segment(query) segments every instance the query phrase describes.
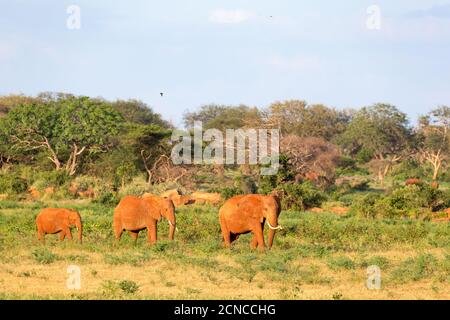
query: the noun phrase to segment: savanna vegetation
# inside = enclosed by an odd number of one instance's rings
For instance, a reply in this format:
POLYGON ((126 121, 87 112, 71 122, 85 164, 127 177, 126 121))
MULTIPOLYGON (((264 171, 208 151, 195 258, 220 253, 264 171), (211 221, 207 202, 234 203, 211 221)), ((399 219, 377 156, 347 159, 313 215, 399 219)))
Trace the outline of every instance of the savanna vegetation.
POLYGON ((139 299, 203 298, 286 299, 318 298, 323 299, 410 299, 450 299, 450 230, 448 224, 450 201, 450 107, 439 106, 420 117, 417 123, 411 123, 401 110, 389 104, 377 104, 356 110, 343 110, 294 100, 274 103, 265 109, 246 106, 206 105, 183 116, 187 129, 196 121, 202 121, 203 129, 280 128, 280 168, 275 176, 261 176, 258 165, 174 165, 170 158, 170 137, 174 127, 144 103, 136 100, 114 101, 56 93, 44 93, 34 97, 12 95, 0 97, 0 298, 139 299), (169 189, 178 189, 183 195, 195 191, 218 192, 226 199, 237 194, 278 192, 283 210, 279 222, 285 228, 277 233, 273 248, 262 254, 249 248, 250 235, 240 237, 231 250, 223 248, 217 214, 218 207, 196 204, 177 207, 177 231, 174 242, 167 241, 168 226, 161 224, 158 230, 160 242, 148 247, 142 234, 135 247, 128 236, 123 237, 121 245, 114 245, 112 225, 113 208, 124 195, 158 194, 169 189), (58 242, 56 237, 48 236, 46 247, 38 244, 34 220, 40 209, 51 206, 72 208, 80 211, 84 225, 84 243, 58 242), (71 264, 80 265, 82 272, 82 290, 76 291, 66 289, 67 267, 71 264), (382 290, 369 290, 366 286, 366 267, 378 265, 382 272, 382 290))

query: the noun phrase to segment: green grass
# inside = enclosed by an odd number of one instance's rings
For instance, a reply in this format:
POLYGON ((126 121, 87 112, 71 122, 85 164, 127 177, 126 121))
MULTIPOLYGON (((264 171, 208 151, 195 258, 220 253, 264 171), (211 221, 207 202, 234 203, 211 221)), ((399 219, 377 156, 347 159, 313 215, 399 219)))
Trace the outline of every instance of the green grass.
POLYGON ((54 262, 60 259, 57 255, 53 253, 47 248, 37 248, 33 250, 32 255, 35 261, 41 264, 49 264, 54 262))
MULTIPOLYGON (((217 282, 209 272, 219 272, 238 280, 264 288, 264 284, 257 275, 285 284, 286 289, 281 288, 280 295, 293 298, 298 297, 302 292, 294 286, 313 285, 331 285, 336 279, 335 272, 362 272, 370 265, 378 265, 385 276, 383 284, 409 283, 425 279, 432 279, 441 283, 450 282, 450 255, 438 256, 427 253, 427 251, 439 249, 444 252, 450 252, 450 228, 445 224, 403 219, 399 220, 372 220, 354 217, 340 217, 326 213, 320 214, 301 212, 282 212, 279 223, 285 228, 277 233, 273 248, 263 253, 250 249, 251 234, 241 236, 230 250, 223 247, 218 218, 218 208, 195 206, 178 209, 176 241, 167 241, 168 225, 164 220, 158 226, 158 243, 152 247, 147 244, 146 231, 141 232, 136 246, 128 234, 124 233, 119 245, 115 244, 112 228, 113 207, 89 203, 22 203, 2 202, 0 213, 0 262, 6 263, 11 262, 18 263, 27 258, 39 264, 52 264, 62 260, 89 266, 92 262, 92 256, 98 254, 103 263, 111 267, 127 265, 138 268, 156 261, 165 261, 175 268, 194 267, 204 273, 207 281, 217 282), (38 242, 34 220, 40 209, 49 206, 65 206, 76 209, 81 213, 84 225, 84 241, 82 245, 75 242, 60 242, 56 235, 47 235, 45 248, 38 242), (417 254, 403 260, 385 256, 383 252, 399 248, 417 254), (306 258, 321 262, 312 264, 305 263, 306 258), (71 252, 62 254, 67 249, 71 252)), ((105 298, 125 298, 139 294, 139 283, 132 284, 128 278, 105 282, 99 296, 105 298)), ((163 280, 162 285, 167 288, 174 288, 179 285, 170 280, 163 280)), ((198 288, 189 288, 184 295, 195 297, 198 288)), ((328 298, 343 298, 342 293, 337 291, 328 298)), ((23 271, 22 277, 33 277, 32 271, 23 271)), ((14 297, 13 293, 9 294, 3 293, 0 299, 14 297)), ((92 275, 97 274, 96 270, 90 270, 92 275)))
POLYGON ((405 283, 413 281, 418 281, 424 279, 428 279, 433 278, 442 282, 450 280, 450 272, 449 266, 450 260, 448 254, 444 260, 440 260, 431 254, 423 253, 415 257, 406 259, 400 263, 400 265, 395 268, 390 275, 390 280, 399 283, 405 283))

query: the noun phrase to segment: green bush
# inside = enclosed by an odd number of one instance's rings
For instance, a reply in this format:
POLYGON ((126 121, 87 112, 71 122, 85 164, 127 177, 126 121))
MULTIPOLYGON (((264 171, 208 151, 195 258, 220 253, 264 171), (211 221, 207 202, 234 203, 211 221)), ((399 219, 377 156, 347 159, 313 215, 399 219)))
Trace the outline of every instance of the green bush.
POLYGON ((256 184, 252 176, 239 176, 235 178, 235 187, 243 194, 252 194, 256 193, 257 189, 256 184))
POLYGON ((94 202, 97 203, 104 205, 110 206, 114 206, 118 204, 119 201, 114 193, 110 191, 106 190, 105 190, 103 191, 102 191, 95 197, 94 202))
POLYGON ((404 161, 403 161, 393 167, 390 173, 390 176, 397 180, 405 181, 406 179, 415 178, 424 178, 427 174, 426 170, 423 165, 422 165, 416 160, 409 159, 404 161))
POLYGON ((434 210, 441 209, 446 201, 445 197, 445 193, 440 190, 433 188, 427 184, 420 185, 412 185, 399 188, 393 191, 390 197, 392 206, 398 209, 428 208, 434 210))
POLYGON ((55 254, 51 252, 48 248, 36 248, 32 253, 33 257, 35 261, 41 264, 49 264, 59 259, 59 257, 55 254))
POLYGON ((276 188, 277 184, 277 177, 274 175, 270 175, 266 176, 262 176, 260 179, 257 192, 260 194, 269 194, 276 188))
POLYGON ((210 189, 210 192, 214 192, 219 193, 221 194, 222 198, 226 200, 234 196, 238 195, 243 194, 242 190, 236 187, 226 187, 222 188, 216 188, 210 189))
POLYGON ((134 281, 124 280, 118 283, 119 288, 124 292, 127 294, 132 294, 138 291, 139 287, 134 281))
POLYGON ((149 189, 149 187, 147 182, 143 177, 140 176, 133 178, 131 182, 119 190, 119 197, 122 198, 125 196, 129 195, 140 196, 147 192, 149 189))
POLYGON ((52 171, 45 171, 39 172, 35 175, 34 180, 32 187, 40 191, 50 187, 58 188, 68 183, 70 179, 69 175, 63 170, 58 171, 54 170, 52 171))
POLYGON ((80 175, 75 178, 72 182, 73 185, 77 187, 77 191, 82 192, 88 191, 90 189, 96 189, 99 184, 100 183, 98 178, 89 176, 80 175))
POLYGON ((435 274, 438 270, 438 260, 431 254, 424 253, 419 255, 415 258, 409 258, 403 261, 391 274, 391 279, 398 282, 404 283, 412 281, 417 281, 423 279, 428 278, 435 274))
POLYGON ((316 188, 311 182, 307 181, 300 184, 294 183, 287 183, 279 186, 276 190, 281 192, 281 205, 284 210, 297 210, 302 211, 308 208, 315 207, 319 207, 326 199, 325 194, 316 188))
POLYGON ((374 193, 370 193, 359 199, 355 201, 351 208, 353 212, 355 212, 360 216, 367 218, 375 218, 377 214, 377 212, 375 209, 375 204, 381 199, 382 199, 381 195, 374 193))
POLYGON ((359 200, 356 201, 352 208, 358 215, 369 218, 379 217, 388 218, 404 217, 419 218, 429 218, 432 212, 444 208, 449 201, 447 193, 433 188, 426 184, 418 185, 403 186, 395 189, 386 195, 369 194, 359 200))
POLYGON ((355 264, 352 259, 349 258, 345 256, 337 256, 339 257, 329 258, 328 261, 327 265, 333 270, 346 269, 353 269, 355 268, 355 264))
POLYGON ((358 163, 364 164, 370 161, 373 157, 373 153, 371 150, 364 148, 362 148, 356 155, 356 157, 355 157, 358 163))
POLYGON ((5 194, 18 194, 26 192, 28 189, 28 184, 26 180, 13 173, 8 173, 4 174, 0 174, 0 194, 4 193, 5 194))
POLYGON ((339 160, 336 169, 335 173, 337 177, 345 176, 358 175, 367 175, 369 174, 367 170, 359 167, 356 160, 350 157, 346 156, 342 156, 339 160))

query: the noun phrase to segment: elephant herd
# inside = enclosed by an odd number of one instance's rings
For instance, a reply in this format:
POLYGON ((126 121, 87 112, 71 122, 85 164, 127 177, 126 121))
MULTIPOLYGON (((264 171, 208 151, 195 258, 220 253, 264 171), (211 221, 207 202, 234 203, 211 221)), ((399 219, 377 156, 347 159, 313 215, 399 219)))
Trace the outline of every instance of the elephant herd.
MULTIPOLYGON (((276 230, 282 229, 278 223, 278 219, 281 209, 278 197, 271 195, 248 194, 235 196, 227 200, 219 210, 219 221, 225 246, 230 247, 232 242, 238 239, 241 234, 253 233, 251 247, 264 250, 266 246, 264 239, 264 228, 266 223, 269 228, 268 247, 272 246, 276 230)), ((149 243, 154 244, 157 240, 157 225, 163 217, 169 222, 169 239, 173 241, 176 229, 176 222, 175 207, 171 199, 151 195, 141 197, 127 196, 122 199, 114 211, 113 222, 114 237, 119 241, 123 232, 128 231, 136 243, 140 230, 147 229, 149 243)), ((80 214, 76 211, 60 208, 48 208, 43 210, 37 215, 36 222, 38 233, 38 239, 45 243, 45 234, 59 234, 61 241, 65 238, 72 239, 70 228, 75 226, 78 231, 78 240, 82 243, 82 223, 80 214)))

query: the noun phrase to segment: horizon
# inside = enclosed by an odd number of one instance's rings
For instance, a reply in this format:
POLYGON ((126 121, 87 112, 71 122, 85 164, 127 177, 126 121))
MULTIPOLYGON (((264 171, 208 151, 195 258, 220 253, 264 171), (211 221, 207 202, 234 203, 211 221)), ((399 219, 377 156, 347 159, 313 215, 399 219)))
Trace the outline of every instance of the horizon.
POLYGON ((139 99, 177 127, 182 126, 182 116, 185 111, 194 111, 206 104, 245 105, 262 109, 274 102, 296 99, 340 109, 352 108, 357 109, 380 102, 394 105, 407 114, 412 126, 419 116, 437 106, 450 104, 450 1, 418 1, 378 1, 379 25, 372 28, 368 25, 376 15, 369 1, 351 1, 341 4, 319 1, 313 4, 288 1, 273 3, 267 0, 254 3, 247 1, 202 1, 192 4, 176 1, 154 4, 142 1, 131 4, 98 1, 94 4, 84 0, 58 2, 47 0, 38 3, 11 2, 3 5, 0 15, 0 94, 16 94, 35 95, 44 91, 62 92, 114 100, 139 99), (73 4, 79 7, 80 28, 69 28, 68 21, 76 12, 67 9, 73 4))

